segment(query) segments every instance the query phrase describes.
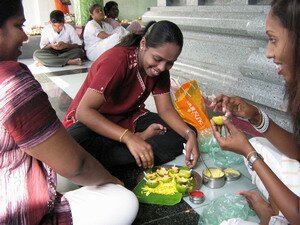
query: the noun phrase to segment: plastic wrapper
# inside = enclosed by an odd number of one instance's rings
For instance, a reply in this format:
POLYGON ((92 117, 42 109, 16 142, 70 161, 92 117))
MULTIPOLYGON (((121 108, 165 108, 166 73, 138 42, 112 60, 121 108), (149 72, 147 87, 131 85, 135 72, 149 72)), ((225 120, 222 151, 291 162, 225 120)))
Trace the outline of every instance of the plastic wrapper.
POLYGON ((222 221, 227 220, 233 218, 240 218, 244 220, 247 220, 250 216, 254 216, 255 212, 250 208, 248 203, 247 202, 246 198, 240 195, 230 194, 226 194, 216 199, 210 203, 205 207, 203 211, 202 216, 199 221, 199 225, 219 225, 222 221))
MULTIPOLYGON (((211 142, 211 146, 210 151, 208 152, 213 161, 216 166, 221 167, 231 167, 237 165, 238 165, 244 162, 243 158, 244 157, 240 155, 233 152, 228 151, 221 149, 216 140, 215 139, 216 145, 212 144, 214 142, 211 142)), ((221 130, 221 132, 222 136, 226 136, 226 130, 224 126, 223 126, 221 130)))
POLYGON ((198 132, 198 143, 199 149, 201 153, 209 153, 215 150, 213 149, 215 148, 219 148, 219 146, 216 140, 213 135, 211 127, 200 132, 198 132))
POLYGON ((204 130, 211 128, 210 120, 209 119, 206 108, 204 99, 202 93, 195 80, 191 80, 186 82, 180 86, 177 90, 174 95, 175 96, 174 103, 175 108, 184 121, 190 124, 200 133, 204 130))
POLYGON ((228 151, 226 151, 219 148, 221 147, 213 147, 209 153, 210 157, 212 158, 215 165, 219 167, 231 167, 237 165, 238 165, 244 162, 243 158, 241 155, 228 151))

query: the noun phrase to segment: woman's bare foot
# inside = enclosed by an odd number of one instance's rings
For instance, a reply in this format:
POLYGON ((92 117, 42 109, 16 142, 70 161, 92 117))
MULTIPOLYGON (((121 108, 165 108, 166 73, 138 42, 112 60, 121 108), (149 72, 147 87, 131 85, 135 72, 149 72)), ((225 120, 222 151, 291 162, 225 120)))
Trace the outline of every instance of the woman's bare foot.
POLYGON ((81 58, 74 58, 76 59, 71 59, 66 63, 69 65, 82 65, 82 61, 81 58))
POLYGON ((268 225, 271 217, 275 215, 275 213, 273 209, 270 204, 263 199, 259 193, 252 191, 243 191, 239 193, 239 194, 244 196, 247 200, 251 208, 253 208, 257 214, 260 219, 260 224, 263 225, 268 225))
POLYGON ((166 130, 166 126, 165 128, 163 125, 155 123, 154 123, 150 125, 147 129, 142 132, 137 132, 136 134, 140 136, 143 140, 145 140, 152 137, 157 135, 161 135, 165 134, 166 130))

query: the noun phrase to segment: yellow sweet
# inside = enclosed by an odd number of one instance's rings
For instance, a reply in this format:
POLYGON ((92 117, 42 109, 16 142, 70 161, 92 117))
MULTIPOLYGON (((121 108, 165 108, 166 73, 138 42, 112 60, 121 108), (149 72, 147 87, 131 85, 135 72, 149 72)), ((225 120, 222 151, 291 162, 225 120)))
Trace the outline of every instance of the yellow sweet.
POLYGON ((213 122, 217 125, 223 125, 223 116, 216 116, 212 117, 213 122))
POLYGON ((232 175, 230 174, 237 176, 241 175, 240 174, 240 172, 232 168, 227 168, 223 170, 226 175, 232 175))
MULTIPOLYGON (((177 183, 175 180, 180 179, 185 180, 185 187, 187 190, 191 190, 193 186, 192 179, 193 181, 193 177, 190 177, 192 175, 190 174, 189 175, 190 178, 185 178, 183 177, 179 178, 179 173, 167 173, 176 167, 169 168, 161 167, 154 172, 152 173, 145 173, 145 176, 150 175, 151 175, 151 178, 154 174, 158 174, 155 179, 159 184, 155 186, 149 185, 148 185, 146 181, 146 185, 141 189, 141 193, 145 194, 147 196, 153 193, 155 194, 168 195, 172 195, 179 192, 176 187, 177 183), (159 173, 160 176, 158 176, 159 173)), ((190 173, 191 172, 188 170, 186 171, 190 173)), ((177 172, 178 172, 179 167, 178 169, 177 167, 177 172)))
POLYGON ((176 184, 174 180, 170 181, 172 182, 165 183, 161 182, 160 183, 157 187, 153 188, 147 187, 149 186, 144 186, 142 189, 142 193, 143 193, 147 196, 152 193, 166 195, 172 195, 178 192, 176 188, 176 184))
POLYGON ((207 168, 204 172, 204 174, 206 177, 213 178, 219 178, 223 176, 224 176, 224 172, 220 169, 216 168, 210 168, 208 171, 207 168))

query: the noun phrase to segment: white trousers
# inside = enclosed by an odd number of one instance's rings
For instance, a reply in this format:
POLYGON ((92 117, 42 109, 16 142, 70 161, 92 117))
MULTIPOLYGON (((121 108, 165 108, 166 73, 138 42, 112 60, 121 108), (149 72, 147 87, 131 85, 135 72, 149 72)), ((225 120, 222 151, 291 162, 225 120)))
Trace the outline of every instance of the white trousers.
POLYGON ((120 185, 111 184, 107 184, 102 186, 91 186, 83 187, 73 191, 68 192, 64 194, 68 201, 72 212, 73 225, 130 225, 134 220, 137 214, 139 205, 138 201, 134 193, 128 190, 124 187, 120 185))
POLYGON ((93 46, 87 49, 86 50, 86 54, 88 59, 92 61, 94 61, 106 51, 112 48, 117 44, 119 43, 121 39, 129 33, 126 29, 120 26, 113 30, 112 34, 108 37, 99 41, 96 46, 93 46))
MULTIPOLYGON (((259 137, 250 139, 250 142, 254 149, 264 157, 264 161, 283 183, 292 191, 300 197, 300 165, 298 161, 289 158, 284 155, 280 152, 265 138, 259 137)), ((260 191, 267 200, 269 198, 269 194, 261 180, 254 170, 253 172, 248 166, 247 160, 245 158, 245 162, 252 179, 252 183, 255 184, 260 191)), ((240 219, 230 219, 221 223, 221 225, 253 225, 257 223, 248 222, 240 219)), ((269 224, 272 225, 285 225, 289 222, 281 215, 271 217, 269 224)))

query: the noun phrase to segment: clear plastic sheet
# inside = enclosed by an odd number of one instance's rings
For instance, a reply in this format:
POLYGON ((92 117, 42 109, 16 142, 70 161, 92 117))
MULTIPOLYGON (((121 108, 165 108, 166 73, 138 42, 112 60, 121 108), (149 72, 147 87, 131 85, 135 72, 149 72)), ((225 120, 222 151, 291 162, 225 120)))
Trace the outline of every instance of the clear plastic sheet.
POLYGON ((249 206, 247 202, 246 198, 240 195, 230 194, 226 194, 216 199, 210 203, 205 207, 203 211, 202 216, 199 221, 199 225, 219 225, 222 221, 227 220, 233 218, 240 218, 244 220, 246 220, 251 216, 255 215, 255 213, 249 206))
MULTIPOLYGON (((241 155, 228 151, 222 150, 213 135, 211 129, 207 129, 200 132, 198 132, 199 148, 200 152, 204 153, 208 153, 209 155, 212 159, 215 165, 222 168, 227 167, 231 167, 243 163, 243 158, 241 155)), ((225 129, 221 129, 223 130, 221 132, 223 136, 227 135, 225 133, 225 129)))
POLYGON ((240 155, 232 152, 223 150, 219 147, 213 147, 209 153, 210 157, 213 159, 214 165, 222 168, 227 167, 232 167, 240 164, 244 162, 243 158, 244 157, 240 155))

